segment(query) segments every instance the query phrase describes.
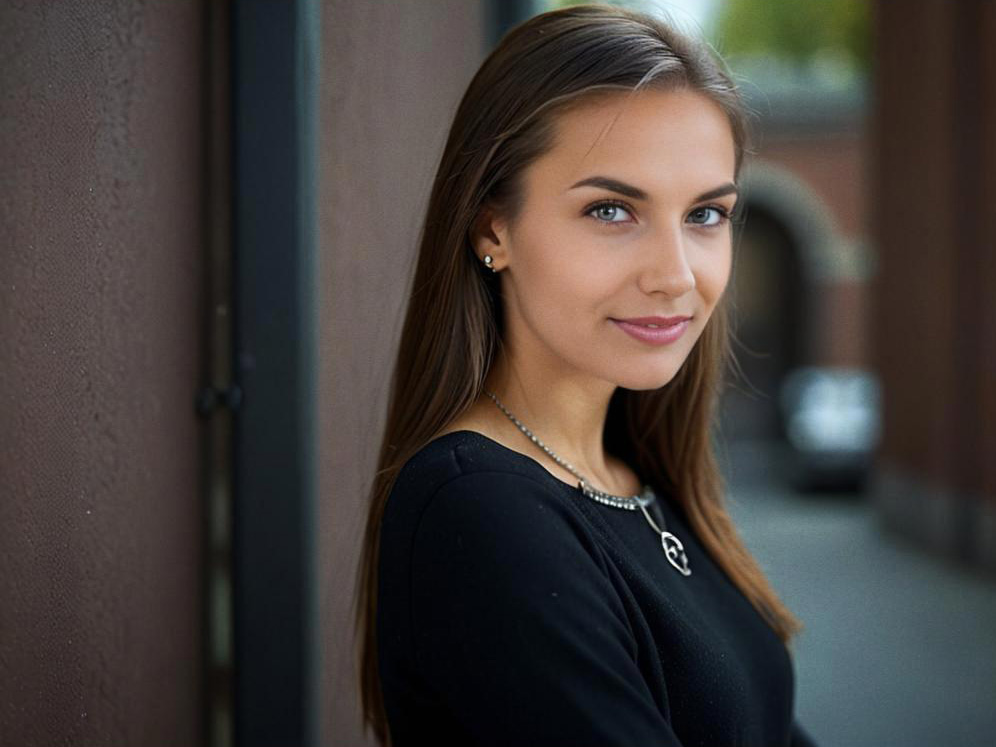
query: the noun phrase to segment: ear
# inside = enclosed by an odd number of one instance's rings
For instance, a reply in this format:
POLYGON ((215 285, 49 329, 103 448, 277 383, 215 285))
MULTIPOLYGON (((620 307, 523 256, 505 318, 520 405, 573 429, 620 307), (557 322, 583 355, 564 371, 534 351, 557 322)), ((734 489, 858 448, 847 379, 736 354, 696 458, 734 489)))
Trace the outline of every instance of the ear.
POLYGON ((499 270, 507 261, 508 240, 506 224, 491 204, 487 203, 481 207, 473 224, 471 232, 472 245, 479 260, 483 262, 484 256, 490 254, 493 258, 493 263, 499 270))

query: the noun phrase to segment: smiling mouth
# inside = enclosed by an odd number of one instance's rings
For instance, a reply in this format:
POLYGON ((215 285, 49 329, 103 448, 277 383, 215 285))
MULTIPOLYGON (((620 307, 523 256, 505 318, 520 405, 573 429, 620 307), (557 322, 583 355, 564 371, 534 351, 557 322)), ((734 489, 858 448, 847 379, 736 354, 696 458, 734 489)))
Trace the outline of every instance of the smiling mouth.
POLYGON ((668 328, 691 320, 692 316, 675 316, 671 317, 646 317, 626 319, 609 318, 614 322, 654 329, 663 328, 668 328))
POLYGON ((691 317, 674 317, 665 321, 675 320, 669 324, 657 322, 646 322, 638 323, 628 320, 611 319, 615 325, 631 337, 648 344, 656 346, 671 344, 681 338, 691 322, 691 317))

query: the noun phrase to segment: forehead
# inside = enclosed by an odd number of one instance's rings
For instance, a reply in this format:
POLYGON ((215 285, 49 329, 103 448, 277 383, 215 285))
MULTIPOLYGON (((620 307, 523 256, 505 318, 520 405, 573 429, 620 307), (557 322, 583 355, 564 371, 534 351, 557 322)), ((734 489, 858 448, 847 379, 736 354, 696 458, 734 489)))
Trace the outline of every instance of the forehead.
POLYGON ((650 192, 673 189, 677 184, 684 184, 691 190, 733 180, 736 156, 732 128, 725 112, 705 94, 688 90, 665 91, 645 90, 633 95, 618 93, 584 102, 556 116, 554 123, 554 140, 552 148, 534 162, 526 179, 537 186, 553 188, 562 183, 569 185, 583 177, 598 174, 630 181, 650 192))

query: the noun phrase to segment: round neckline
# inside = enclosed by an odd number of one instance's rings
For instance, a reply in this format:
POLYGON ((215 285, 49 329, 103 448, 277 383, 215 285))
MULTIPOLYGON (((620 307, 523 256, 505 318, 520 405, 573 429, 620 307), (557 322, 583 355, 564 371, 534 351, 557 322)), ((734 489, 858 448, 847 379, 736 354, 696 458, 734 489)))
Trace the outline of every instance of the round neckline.
MULTIPOLYGON (((481 439, 496 447, 503 452, 509 453, 530 463, 540 470, 545 476, 559 485, 575 494, 583 495, 579 483, 572 484, 566 482, 552 473, 537 460, 529 455, 511 448, 483 433, 472 429, 458 429, 439 436, 430 443, 442 440, 450 436, 467 435, 481 439)), ((644 482, 641 490, 645 490, 649 485, 644 482)), ((652 491, 654 488, 649 486, 652 491)))

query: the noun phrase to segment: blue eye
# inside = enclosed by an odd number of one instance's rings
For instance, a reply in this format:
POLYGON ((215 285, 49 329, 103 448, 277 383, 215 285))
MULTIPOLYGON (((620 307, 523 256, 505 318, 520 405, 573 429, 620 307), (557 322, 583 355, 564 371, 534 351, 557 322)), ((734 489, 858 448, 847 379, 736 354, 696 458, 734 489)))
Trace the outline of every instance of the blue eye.
POLYGON ((724 222, 729 218, 729 213, 723 208, 716 206, 705 206, 693 210, 689 215, 690 221, 694 224, 706 227, 718 226, 724 222), (714 218, 710 220, 710 213, 714 214, 714 218))
POLYGON ((594 218, 598 221, 604 223, 623 223, 628 222, 624 216, 632 217, 627 208, 621 204, 616 202, 601 202, 588 209, 585 214, 594 218))

